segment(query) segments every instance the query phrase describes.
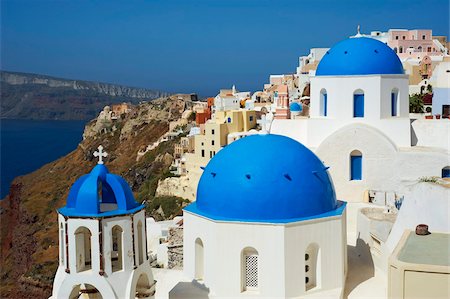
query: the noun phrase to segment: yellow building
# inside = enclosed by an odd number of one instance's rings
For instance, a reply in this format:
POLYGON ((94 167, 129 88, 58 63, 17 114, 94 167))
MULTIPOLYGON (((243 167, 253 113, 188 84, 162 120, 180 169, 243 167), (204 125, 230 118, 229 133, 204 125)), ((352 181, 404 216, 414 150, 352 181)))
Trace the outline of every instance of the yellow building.
MULTIPOLYGON (((213 119, 207 121, 204 125, 203 134, 195 135, 194 148, 194 153, 186 153, 186 164, 187 174, 189 178, 192 189, 195 190, 202 173, 201 167, 205 167, 211 158, 222 148, 228 144, 228 135, 232 133, 247 132, 252 129, 256 128, 256 111, 252 110, 229 110, 227 111, 217 111, 215 114, 213 119)), ((190 200, 194 200, 195 197, 190 199, 190 200)))

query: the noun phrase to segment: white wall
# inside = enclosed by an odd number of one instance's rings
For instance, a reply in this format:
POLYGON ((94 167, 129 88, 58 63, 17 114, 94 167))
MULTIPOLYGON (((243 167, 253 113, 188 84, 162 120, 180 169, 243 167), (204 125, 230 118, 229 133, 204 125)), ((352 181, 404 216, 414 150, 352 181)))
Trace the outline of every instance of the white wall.
POLYGON ((320 246, 322 266, 320 271, 323 276, 320 289, 311 290, 311 293, 337 288, 343 288, 345 277, 344 272, 346 236, 341 223, 345 220, 345 212, 343 217, 327 218, 284 224, 262 224, 235 222, 221 222, 209 220, 185 211, 184 216, 184 272, 191 279, 195 279, 195 241, 198 237, 202 240, 204 253, 204 281, 206 286, 210 288, 210 296, 220 298, 228 297, 233 298, 252 296, 271 298, 293 298, 304 294, 305 270, 305 251, 308 245, 315 242, 320 246), (241 255, 243 248, 251 247, 257 250, 259 255, 259 288, 257 292, 249 291, 241 293, 241 255))
POLYGON ((310 118, 308 127, 307 142, 307 146, 314 148, 319 146, 322 141, 339 129, 350 124, 359 123, 370 125, 375 127, 380 130, 392 140, 398 146, 407 147, 411 146, 410 137, 409 112, 408 81, 406 75, 368 75, 366 76, 320 76, 311 78, 311 99, 310 118), (353 96, 356 90, 360 90, 364 91, 364 118, 353 118, 353 96), (398 101, 399 105, 398 116, 391 117, 391 93, 394 88, 398 89, 398 101), (320 93, 322 89, 326 89, 327 95, 327 117, 320 116, 320 93))
POLYGON ((441 176, 441 169, 447 165, 450 157, 447 151, 441 149, 412 147, 408 148, 398 148, 383 134, 377 129, 359 124, 355 124, 342 129, 325 140, 315 152, 329 169, 335 188, 337 197, 342 200, 359 202, 363 201, 364 190, 373 190, 393 192, 400 192, 403 187, 413 182, 417 182, 420 177, 427 176, 441 176), (363 154, 362 169, 362 180, 350 181, 350 153, 354 150, 358 150, 363 154))
MULTIPOLYGON (((77 285, 86 283, 96 287, 104 298, 134 298, 136 290, 136 283, 142 273, 147 275, 150 284, 153 284, 153 278, 148 260, 144 254, 144 262, 140 265, 138 264, 139 252, 137 249, 137 224, 140 219, 143 225, 142 235, 143 247, 143 253, 145 254, 146 239, 145 230, 145 210, 142 210, 132 215, 128 215, 106 218, 68 218, 67 220, 61 215, 58 216, 60 224, 67 222, 68 243, 69 249, 69 272, 67 274, 65 265, 60 263, 54 280, 53 293, 53 298, 68 298, 73 288, 77 285), (88 228, 91 233, 91 257, 92 269, 78 272, 76 270, 76 252, 75 231, 82 226, 88 228), (122 236, 122 251, 123 269, 116 272, 112 272, 111 264, 112 236, 111 230, 116 225, 120 225, 123 231, 122 236), (104 274, 101 274, 100 259, 100 243, 102 244, 103 254, 102 258, 104 274), (135 247, 136 259, 136 268, 133 258, 133 247, 135 247), (132 217, 134 221, 134 242, 133 244, 132 223, 132 217), (100 226, 103 233, 98 232, 100 226), (99 237, 102 237, 101 243, 99 237)), ((64 241, 59 245, 64 247, 64 241)))
POLYGON ((450 149, 450 120, 440 119, 429 120, 425 119, 420 119, 412 122, 412 134, 416 136, 417 140, 417 146, 428 147, 435 147, 443 149, 447 151, 450 149))

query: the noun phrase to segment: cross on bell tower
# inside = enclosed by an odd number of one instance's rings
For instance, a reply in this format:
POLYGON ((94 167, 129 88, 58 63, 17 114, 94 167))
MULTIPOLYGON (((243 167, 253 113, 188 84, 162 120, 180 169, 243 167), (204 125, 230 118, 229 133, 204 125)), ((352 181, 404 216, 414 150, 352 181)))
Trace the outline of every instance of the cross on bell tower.
POLYGON ((99 144, 98 151, 95 151, 93 155, 99 159, 98 164, 104 164, 103 159, 104 157, 105 159, 108 155, 108 153, 107 152, 103 152, 103 147, 104 146, 100 145, 99 144))

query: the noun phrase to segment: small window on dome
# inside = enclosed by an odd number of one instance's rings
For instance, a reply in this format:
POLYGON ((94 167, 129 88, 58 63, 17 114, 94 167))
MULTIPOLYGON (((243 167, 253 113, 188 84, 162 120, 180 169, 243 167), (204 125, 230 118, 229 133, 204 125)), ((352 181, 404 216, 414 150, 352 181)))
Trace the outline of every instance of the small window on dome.
POLYGON ((364 117, 364 93, 362 90, 358 90, 354 92, 353 98, 353 117, 357 118, 361 118, 364 117))
POLYGON ((316 288, 320 287, 320 248, 316 243, 312 243, 307 247, 305 255, 305 291, 309 291, 316 288))
POLYGON ((319 106, 320 111, 319 112, 320 116, 327 116, 328 109, 327 108, 327 101, 328 103, 327 96, 327 91, 324 89, 322 89, 320 93, 320 108, 319 106))
POLYGON ((391 116, 398 116, 399 105, 398 98, 398 88, 397 90, 396 88, 392 90, 391 95, 391 116))
POLYGON ((355 150, 351 153, 350 158, 350 180, 362 180, 362 154, 359 150, 355 150))
POLYGON ((256 249, 252 248, 245 248, 242 252, 241 259, 242 287, 242 291, 257 290, 259 287, 259 264, 258 266, 259 255, 256 249))

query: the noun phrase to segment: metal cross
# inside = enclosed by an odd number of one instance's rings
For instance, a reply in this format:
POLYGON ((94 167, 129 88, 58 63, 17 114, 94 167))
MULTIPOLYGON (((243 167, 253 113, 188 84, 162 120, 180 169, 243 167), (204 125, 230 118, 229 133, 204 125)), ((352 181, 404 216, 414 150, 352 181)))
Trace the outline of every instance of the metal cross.
POLYGON ((94 156, 99 158, 98 164, 104 164, 103 159, 103 158, 108 156, 107 152, 103 152, 103 148, 101 144, 100 146, 99 144, 98 151, 95 151, 93 155, 94 155, 94 156))

